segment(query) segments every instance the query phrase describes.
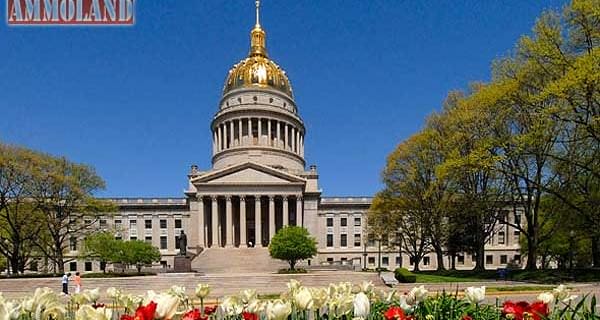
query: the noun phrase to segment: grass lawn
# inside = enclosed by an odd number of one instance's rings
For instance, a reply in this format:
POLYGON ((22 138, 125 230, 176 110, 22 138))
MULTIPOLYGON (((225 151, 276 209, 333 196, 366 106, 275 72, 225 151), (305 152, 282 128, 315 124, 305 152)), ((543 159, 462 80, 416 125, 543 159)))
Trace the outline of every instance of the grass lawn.
POLYGON ((460 277, 452 276, 440 275, 429 273, 416 273, 416 282, 421 283, 433 283, 456 282, 475 282, 484 280, 488 280, 476 277, 460 277))
MULTIPOLYGON (((507 280, 527 282, 543 284, 555 284, 567 282, 595 282, 600 281, 600 270, 596 269, 559 270, 554 269, 550 270, 539 270, 535 271, 519 270, 511 270, 508 275, 507 280)), ((416 281, 426 283, 455 282, 468 282, 492 280, 498 280, 498 275, 496 270, 475 271, 471 270, 447 270, 443 271, 422 271, 415 273, 417 277, 416 281)))

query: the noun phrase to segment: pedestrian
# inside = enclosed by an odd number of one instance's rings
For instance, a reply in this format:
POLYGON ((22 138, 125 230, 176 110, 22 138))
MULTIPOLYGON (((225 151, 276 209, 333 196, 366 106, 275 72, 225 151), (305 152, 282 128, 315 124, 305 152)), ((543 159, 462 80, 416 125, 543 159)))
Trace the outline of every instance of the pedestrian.
POLYGON ((81 291, 82 284, 81 281, 80 273, 76 271, 74 279, 75 289, 75 293, 80 293, 81 291))
POLYGON ((68 285, 69 277, 72 275, 69 273, 65 273, 62 277, 62 291, 63 293, 68 295, 69 294, 68 289, 68 285))

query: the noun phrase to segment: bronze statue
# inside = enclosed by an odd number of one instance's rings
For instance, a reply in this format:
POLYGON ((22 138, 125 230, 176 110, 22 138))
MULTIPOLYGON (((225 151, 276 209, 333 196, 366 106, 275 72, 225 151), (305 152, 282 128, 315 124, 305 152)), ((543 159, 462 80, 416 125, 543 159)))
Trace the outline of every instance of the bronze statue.
POLYGON ((187 237, 183 230, 182 229, 178 239, 179 243, 179 251, 180 249, 179 255, 186 256, 187 252, 187 237))

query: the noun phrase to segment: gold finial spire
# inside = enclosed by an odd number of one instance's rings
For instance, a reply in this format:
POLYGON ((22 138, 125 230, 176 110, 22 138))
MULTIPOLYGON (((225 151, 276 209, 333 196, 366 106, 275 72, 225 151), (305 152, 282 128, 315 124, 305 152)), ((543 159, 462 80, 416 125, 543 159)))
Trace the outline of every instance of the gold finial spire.
POLYGON ((260 0, 255 0, 256 10, 256 23, 251 33, 251 43, 250 56, 257 56, 255 55, 263 56, 267 57, 266 44, 266 34, 260 25, 260 0))
POLYGON ((256 0, 255 2, 256 8, 256 22, 255 27, 260 28, 260 0, 256 0))

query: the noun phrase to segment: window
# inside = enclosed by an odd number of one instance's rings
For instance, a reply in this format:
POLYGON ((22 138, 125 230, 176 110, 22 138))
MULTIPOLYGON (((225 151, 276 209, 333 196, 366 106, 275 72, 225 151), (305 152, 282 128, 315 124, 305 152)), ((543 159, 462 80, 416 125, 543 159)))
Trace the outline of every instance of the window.
POLYGON ((486 264, 493 264, 493 256, 491 255, 486 255, 486 264))
POLYGON ((103 219, 102 218, 99 222, 100 228, 106 228, 107 226, 107 220, 103 219))
POLYGON ((500 258, 500 263, 502 264, 506 264, 507 262, 507 255, 501 255, 500 258))
POLYGON ((166 269, 168 266, 167 261, 161 260, 160 262, 161 268, 166 269))
POLYGON ((384 266, 388 266, 389 264, 389 257, 385 256, 386 257, 382 257, 382 265, 384 266))
POLYGON ((332 258, 327 258, 327 262, 329 263, 333 263, 334 259, 332 258))
POLYGON ((77 249, 77 238, 75 237, 71 237, 70 240, 69 246, 71 251, 76 251, 77 249))
POLYGON ((361 234, 354 234, 354 246, 356 247, 360 247, 361 245, 361 234))
POLYGON ((410 265, 413 265, 414 263, 414 257, 410 257, 409 260, 410 265))
POLYGON ((88 262, 90 261, 86 262, 85 262, 84 266, 84 270, 87 271, 92 271, 92 262, 88 262))
POLYGON ((161 219, 160 222, 160 229, 166 229, 167 227, 167 220, 163 219, 161 219))
POLYGON ((354 220, 354 226, 361 226, 361 218, 359 217, 355 217, 354 220))
POLYGON ((120 236, 115 236, 115 240, 122 240, 122 237, 120 236))
POLYGON ((375 264, 375 257, 368 257, 368 264, 372 264, 371 265, 375 264))
POLYGON ((382 246, 388 246, 389 244, 389 239, 387 234, 385 235, 383 235, 382 238, 382 246))
POLYGON ((395 256, 395 263, 397 266, 401 266, 400 257, 401 256, 397 256, 396 258, 395 256))
POLYGON ((423 257, 423 265, 425 266, 429 266, 430 264, 430 257, 426 256, 427 257, 423 257))
POLYGON ((32 260, 30 264, 29 270, 30 269, 32 271, 38 271, 38 261, 36 260, 32 260))
POLYGON ((457 258, 457 263, 461 265, 464 265, 465 261, 465 259, 464 255, 458 255, 457 258))
POLYGON ((514 258, 515 263, 520 264, 521 262, 521 256, 519 255, 515 255, 514 258))
POLYGON ((505 233, 506 232, 502 231, 498 233, 498 244, 502 245, 505 244, 505 233))
POLYGON ((327 223, 327 227, 333 227, 333 218, 327 218, 326 223, 327 223))
POLYGON ((120 219, 118 219, 114 221, 115 226, 119 226, 120 227, 122 223, 122 220, 120 219))
POLYGON ((161 236, 160 239, 160 249, 167 249, 167 237, 165 236, 161 236))
POLYGON ((86 219, 85 218, 84 223, 87 227, 88 226, 92 224, 92 220, 86 219))
POLYGON ((130 238, 130 241, 134 241, 137 240, 137 236, 130 236, 129 240, 130 238))
POLYGON ((146 220, 144 221, 145 227, 145 229, 152 229, 152 220, 146 220))
POLYGON ((519 242, 520 238, 520 232, 519 230, 515 230, 514 233, 514 240, 515 242, 519 242))
POLYGON ((182 220, 180 219, 175 219, 175 228, 177 229, 181 229, 182 227, 182 220))
POLYGON ((347 226, 347 218, 344 217, 340 219, 340 226, 345 227, 347 226))
POLYGON ((327 237, 327 247, 333 247, 333 234, 328 234, 327 237))
POLYGON ((137 226, 137 220, 129 220, 130 229, 135 229, 137 226))
POLYGON ((152 244, 152 236, 146 236, 145 238, 145 242, 151 244, 152 244))
POLYGON ((498 221, 501 223, 506 223, 507 219, 508 211, 504 210, 500 212, 498 216, 498 221))
POLYGON ((175 249, 180 249, 179 240, 179 236, 176 236, 175 239, 175 249))
POLYGON ((77 262, 70 262, 69 265, 69 270, 72 271, 76 271, 77 269, 77 262))
POLYGON ((375 239, 374 234, 368 234, 368 246, 372 247, 375 246, 375 239))
POLYGON ((340 246, 343 247, 347 247, 347 234, 341 234, 340 237, 340 246))
POLYGON ((519 213, 515 213, 515 224, 517 225, 521 225, 521 214, 519 213))

